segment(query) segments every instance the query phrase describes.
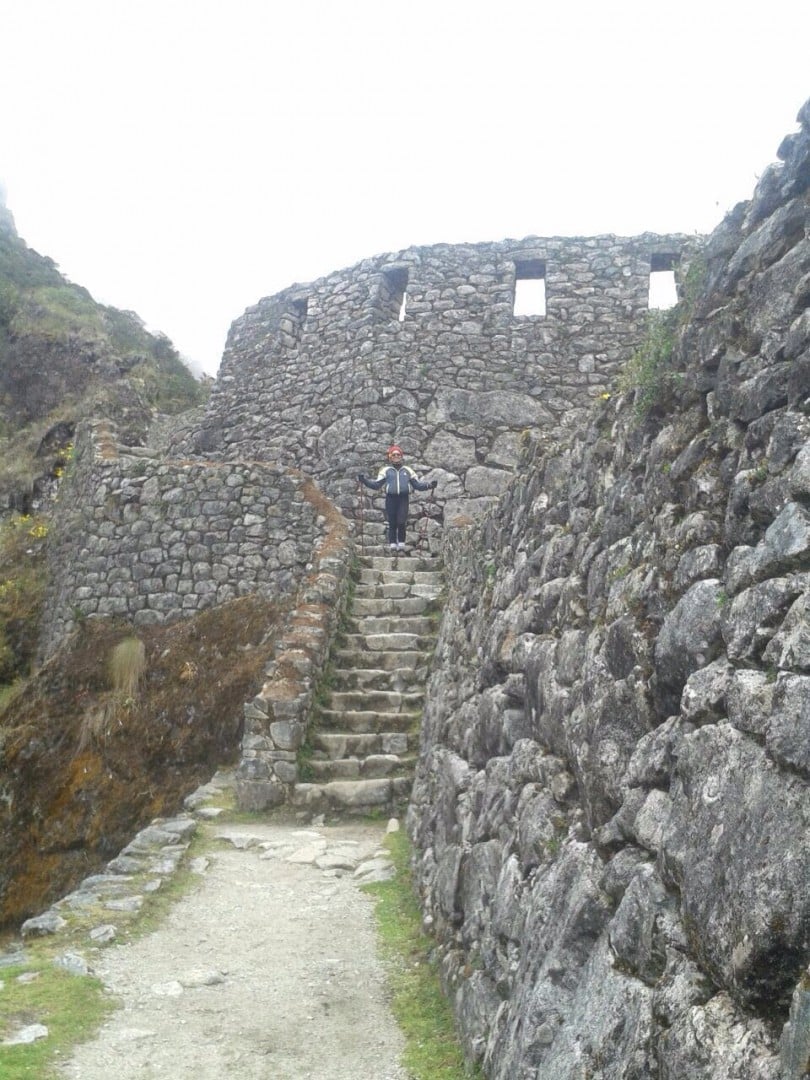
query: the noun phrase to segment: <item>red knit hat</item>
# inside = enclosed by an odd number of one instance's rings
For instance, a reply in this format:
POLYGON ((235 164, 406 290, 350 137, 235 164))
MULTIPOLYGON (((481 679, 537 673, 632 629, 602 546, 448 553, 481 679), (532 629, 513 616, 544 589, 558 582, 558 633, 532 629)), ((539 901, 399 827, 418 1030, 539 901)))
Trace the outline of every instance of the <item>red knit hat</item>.
POLYGON ((387 457, 391 457, 395 453, 400 455, 404 457, 403 451, 398 445, 394 444, 389 447, 387 453, 387 457))

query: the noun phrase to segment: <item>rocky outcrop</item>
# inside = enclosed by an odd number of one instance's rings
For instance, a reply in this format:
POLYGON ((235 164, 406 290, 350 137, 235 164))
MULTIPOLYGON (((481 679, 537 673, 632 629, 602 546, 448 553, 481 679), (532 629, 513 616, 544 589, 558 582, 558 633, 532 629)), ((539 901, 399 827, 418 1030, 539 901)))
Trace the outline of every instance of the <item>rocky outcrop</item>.
POLYGON ((528 448, 508 490, 481 526, 448 535, 445 554, 449 592, 425 712, 420 760, 409 821, 426 921, 436 934, 445 984, 454 1001, 468 1053, 494 1078, 797 1078, 805 1075, 808 1039, 806 971, 810 956, 810 759, 806 753, 810 706, 810 236, 810 102, 800 112, 801 131, 785 140, 750 202, 737 208, 708 241, 702 278, 673 329, 673 350, 637 373, 639 385, 601 401, 580 433, 556 446, 550 436, 528 448))

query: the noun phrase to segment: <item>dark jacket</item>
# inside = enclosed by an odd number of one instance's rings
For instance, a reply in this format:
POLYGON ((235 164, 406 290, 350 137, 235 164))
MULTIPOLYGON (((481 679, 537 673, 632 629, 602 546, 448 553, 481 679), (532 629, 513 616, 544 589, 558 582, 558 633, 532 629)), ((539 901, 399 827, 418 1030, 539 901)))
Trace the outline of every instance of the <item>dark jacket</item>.
POLYGON ((377 490, 385 488, 386 494, 405 495, 412 490, 426 491, 433 486, 429 483, 420 481, 412 469, 404 464, 398 467, 389 464, 382 468, 374 480, 363 476, 362 481, 366 487, 377 490))

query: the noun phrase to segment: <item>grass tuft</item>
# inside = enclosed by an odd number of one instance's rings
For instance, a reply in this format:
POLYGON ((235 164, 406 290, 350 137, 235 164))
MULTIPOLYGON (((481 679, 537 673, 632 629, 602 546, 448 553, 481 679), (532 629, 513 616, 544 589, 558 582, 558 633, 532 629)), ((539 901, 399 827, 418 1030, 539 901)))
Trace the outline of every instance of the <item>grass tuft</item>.
POLYGON ((654 409, 665 410, 671 403, 672 391, 682 377, 673 367, 673 359, 678 323, 678 308, 672 308, 664 311, 652 310, 647 313, 646 331, 644 339, 621 373, 618 384, 621 391, 633 394, 635 415, 640 420, 646 419, 654 409))
POLYGON ((116 693, 120 694, 125 700, 134 698, 136 694, 140 680, 144 672, 146 660, 145 647, 142 641, 135 637, 127 637, 114 647, 111 655, 109 667, 112 686, 116 693))
POLYGON ((48 1030, 48 1036, 32 1043, 15 1046, 0 1046, 0 1076, 5 1080, 54 1080, 58 1077, 57 1064, 62 1048, 73 1045, 90 1037, 115 1004, 104 995, 102 983, 94 977, 75 975, 45 962, 35 962, 0 970, 4 986, 0 994, 0 1043, 23 1027, 42 1023, 48 1030), (20 981, 19 976, 33 976, 32 981, 20 981))
POLYGON ((385 840, 398 873, 391 881, 372 884, 363 888, 376 899, 375 910, 383 958, 392 992, 392 1011, 406 1039, 406 1045, 402 1061, 413 1080, 459 1080, 482 1076, 479 1068, 466 1066, 456 1031, 450 1004, 443 995, 437 970, 429 955, 434 944, 421 928, 421 916, 410 873, 410 845, 403 830, 388 836, 385 840))
MULTIPOLYGON (((88 909, 86 919, 74 912, 71 932, 60 934, 56 941, 46 938, 26 942, 26 962, 0 969, 0 1076, 4 1080, 55 1080, 64 1075, 59 1066, 77 1045, 93 1037, 109 1014, 119 1007, 117 1000, 107 993, 99 980, 91 976, 78 976, 54 965, 55 956, 66 951, 82 952, 88 930, 98 923, 99 912, 88 909), (40 1023, 48 1028, 48 1036, 28 1045, 3 1046, 2 1042, 21 1028, 40 1023)), ((149 895, 142 909, 127 920, 119 918, 119 944, 132 942, 155 930, 162 924, 176 902, 199 885, 201 878, 189 866, 193 858, 210 852, 211 844, 195 834, 180 866, 161 889, 149 895)))

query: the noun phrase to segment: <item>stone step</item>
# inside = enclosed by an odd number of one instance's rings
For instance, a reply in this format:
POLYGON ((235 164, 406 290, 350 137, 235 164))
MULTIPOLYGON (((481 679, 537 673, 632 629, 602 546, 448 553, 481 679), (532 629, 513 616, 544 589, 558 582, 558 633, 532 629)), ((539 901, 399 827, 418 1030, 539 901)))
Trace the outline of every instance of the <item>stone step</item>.
POLYGON ((407 555, 393 556, 390 553, 386 554, 367 555, 360 558, 359 563, 362 568, 370 569, 420 571, 427 571, 436 570, 439 565, 437 557, 418 555, 407 555))
POLYGON ((421 710, 424 700, 424 690, 405 692, 376 689, 365 691, 353 690, 344 692, 335 690, 330 696, 330 708, 335 711, 368 711, 395 714, 405 711, 410 712, 421 710))
POLYGON ((418 735, 414 733, 391 731, 384 731, 376 733, 319 732, 314 738, 313 742, 315 755, 325 755, 328 760, 333 761, 345 758, 355 758, 381 754, 389 755, 394 754, 400 757, 417 748, 418 735))
POLYGON ((417 731, 421 716, 421 710, 406 710, 396 713, 366 709, 324 709, 319 712, 319 722, 322 733, 339 735, 352 734, 374 734, 386 732, 407 733, 417 731))
POLYGON ((364 758, 348 757, 332 760, 313 759, 308 762, 308 767, 314 780, 321 783, 336 780, 378 779, 412 772, 415 766, 415 758, 388 754, 375 754, 364 758))
POLYGON ((371 616, 349 617, 346 624, 349 635, 355 634, 365 636, 375 634, 408 633, 420 636, 430 635, 432 649, 436 626, 435 620, 428 616, 390 616, 371 616))
POLYGON ((358 586, 355 592, 355 602, 359 599, 390 598, 404 599, 411 597, 426 597, 434 600, 439 594, 439 590, 435 584, 395 582, 389 583, 384 581, 377 584, 369 584, 358 586))
POLYGON ((379 652, 371 650, 366 650, 356 644, 353 648, 337 650, 334 654, 334 659, 340 669, 354 668, 361 669, 367 669, 371 668, 389 670, 397 668, 407 668, 414 669, 420 667, 427 668, 432 654, 423 650, 408 650, 379 652))
POLYGON ((404 549, 391 549, 387 541, 383 543, 367 544, 360 556, 360 560, 373 560, 390 559, 394 563, 405 560, 419 559, 427 556, 427 552, 421 550, 410 544, 404 549))
POLYGON ((409 652, 414 651, 430 654, 433 650, 434 643, 432 638, 403 632, 396 632, 388 634, 367 634, 347 635, 345 639, 345 650, 360 652, 368 651, 377 653, 394 652, 409 652))
POLYGON ((430 609, 431 599, 423 596, 413 596, 405 598, 367 598, 355 597, 352 610, 354 616, 391 616, 399 614, 404 616, 421 615, 430 609))
POLYGON ((334 781, 323 784, 311 783, 297 784, 292 793, 292 805, 299 807, 305 807, 314 811, 332 809, 348 812, 353 810, 364 813, 370 808, 390 806, 406 801, 409 795, 412 781, 406 777, 334 781))
POLYGON ((312 754, 307 764, 308 782, 295 785, 292 804, 316 812, 366 813, 378 807, 399 808, 409 796, 416 759, 425 686, 435 645, 436 618, 423 614, 435 606, 444 584, 437 559, 417 557, 410 552, 391 556, 381 544, 375 549, 368 548, 362 558, 348 619, 348 632, 332 655, 333 669, 327 707, 318 710, 311 736, 312 754))
MULTIPOLYGON (((392 553, 387 528, 372 536, 366 533, 362 549, 358 546, 360 557, 375 557, 381 554, 386 555, 392 553)), ((406 552, 416 551, 427 552, 429 547, 425 540, 411 531, 409 531, 404 542, 406 552)))
POLYGON ((440 592, 443 585, 443 574, 436 570, 421 570, 368 568, 360 571, 359 580, 356 587, 358 589, 363 586, 376 585, 384 582, 389 583, 431 585, 435 586, 436 592, 440 592))
POLYGON ((423 688, 426 680, 426 667, 414 668, 401 667, 389 670, 376 668, 355 668, 337 669, 333 671, 332 684, 334 688, 330 697, 334 697, 341 692, 356 691, 392 691, 400 693, 409 691, 416 687, 423 688))

